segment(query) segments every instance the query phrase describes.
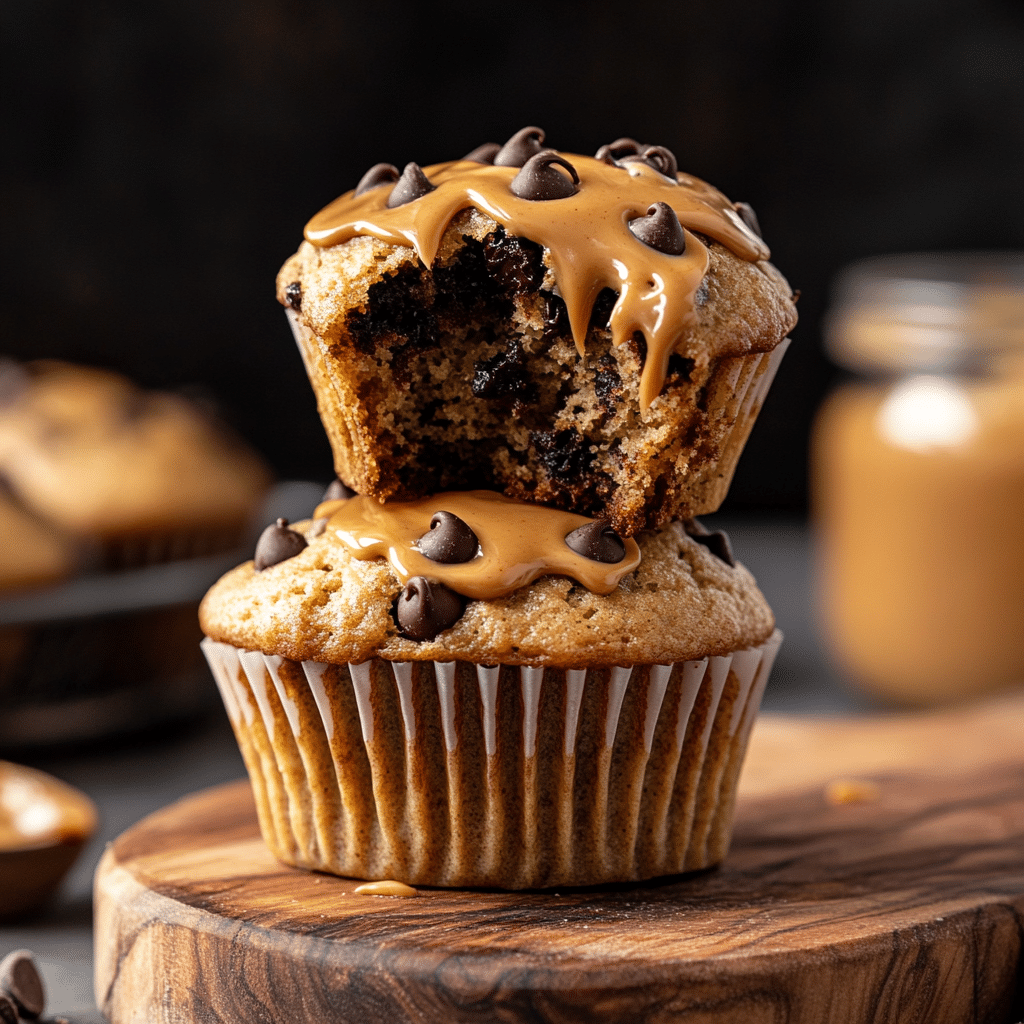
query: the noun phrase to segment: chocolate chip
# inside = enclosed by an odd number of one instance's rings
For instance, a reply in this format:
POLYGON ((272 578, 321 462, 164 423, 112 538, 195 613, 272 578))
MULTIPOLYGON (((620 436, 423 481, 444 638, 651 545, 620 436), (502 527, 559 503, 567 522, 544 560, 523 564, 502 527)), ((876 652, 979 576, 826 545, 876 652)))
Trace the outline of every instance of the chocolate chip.
POLYGON ((540 127, 530 126, 522 129, 515 133, 500 149, 494 157, 493 162, 495 166, 523 167, 530 158, 542 151, 542 144, 545 138, 545 133, 540 127))
POLYGON ((7 995, 0 993, 0 1021, 3 1024, 17 1024, 19 1015, 16 1005, 7 995))
POLYGON ((484 164, 493 164, 496 156, 502 148, 500 144, 494 143, 484 143, 471 151, 462 158, 463 161, 469 161, 484 164))
POLYGON ((621 562, 625 555, 625 545, 616 532, 606 523, 595 521, 584 525, 569 533, 565 538, 566 545, 575 552, 591 560, 609 564, 621 562))
POLYGON ((42 1012, 45 1006, 45 996, 43 983, 35 964, 33 954, 28 950, 22 949, 11 952, 0 963, 0 990, 9 997, 22 1017, 29 1019, 37 1018, 42 1012))
POLYGON ((475 397, 488 399, 503 398, 513 398, 523 402, 533 403, 537 398, 537 390, 530 379, 523 351, 519 339, 513 336, 506 351, 501 352, 489 359, 476 361, 474 365, 474 373, 471 383, 471 391, 475 397))
POLYGON ((734 203, 734 209, 746 226, 759 238, 763 237, 761 231, 756 213, 750 204, 743 202, 734 203))
POLYGON ((667 203, 659 202, 648 207, 646 215, 630 220, 628 226, 631 233, 642 243, 663 253, 671 255, 681 255, 686 249, 685 234, 676 214, 667 203))
POLYGON ((336 477, 326 489, 321 499, 321 502, 337 500, 348 500, 355 496, 356 493, 336 477))
POLYGON ((576 429, 570 428, 565 430, 548 432, 536 431, 530 433, 530 440, 538 460, 550 477, 563 484, 575 483, 589 471, 594 457, 591 447, 576 429))
POLYGON ((386 204, 388 208, 395 208, 413 201, 427 194, 436 188, 427 178, 419 165, 414 162, 410 162, 405 167, 401 176, 390 194, 386 204))
POLYGON ((640 153, 625 156, 621 159, 621 163, 643 162, 663 174, 675 180, 678 169, 676 158, 670 150, 662 146, 645 146, 640 153))
POLYGON ((288 306, 296 311, 301 310, 302 296, 302 286, 300 282, 292 282, 286 286, 285 293, 286 301, 288 306))
POLYGON ((595 159, 610 164, 614 164, 626 156, 639 154, 644 147, 634 139, 627 137, 622 137, 609 144, 601 146, 595 155, 595 159))
POLYGON ((312 520, 310 528, 307 531, 307 537, 312 538, 316 538, 322 536, 326 529, 329 519, 326 517, 321 517, 312 520))
POLYGON ((354 195, 358 196, 383 184, 399 181, 399 173, 396 166, 384 162, 373 165, 363 176, 356 187, 354 195))
POLYGON ((408 582, 396 601, 396 614, 399 630, 406 638, 420 642, 432 640, 440 633, 458 621, 463 612, 463 599, 453 591, 439 582, 429 580, 424 577, 413 577, 408 582))
POLYGON ((264 529, 257 543, 254 558, 254 567, 256 571, 261 571, 295 556, 308 546, 306 539, 298 532, 288 528, 288 519, 278 518, 276 523, 264 529))
POLYGON ((736 565, 729 537, 725 531, 709 531, 698 519, 685 520, 683 524, 685 532, 694 540, 708 549, 717 558, 732 567, 736 565))
POLYGON ((511 182, 510 189, 517 197, 533 201, 546 201, 566 198, 573 195, 578 191, 579 177, 574 167, 554 150, 544 150, 530 158, 511 182), (554 169, 556 164, 568 170, 571 176, 571 182, 565 175, 554 169))
POLYGON ((418 542, 419 551, 426 557, 436 562, 446 564, 456 564, 468 562, 477 555, 479 544, 476 534, 465 522, 455 515, 446 511, 437 511, 430 520, 430 532, 421 537, 418 542))

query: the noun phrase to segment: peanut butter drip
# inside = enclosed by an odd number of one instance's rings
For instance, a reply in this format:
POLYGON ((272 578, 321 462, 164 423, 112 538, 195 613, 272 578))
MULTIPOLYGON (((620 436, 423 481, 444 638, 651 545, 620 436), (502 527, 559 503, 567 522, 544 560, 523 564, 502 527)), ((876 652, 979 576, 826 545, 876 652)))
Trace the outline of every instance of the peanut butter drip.
POLYGON ((325 531, 337 537, 357 560, 386 557, 403 583, 416 575, 434 579, 467 598, 487 600, 504 596, 546 574, 567 575, 595 593, 606 594, 614 590, 623 576, 633 571, 640 563, 640 550, 635 540, 624 538, 625 556, 615 564, 598 562, 573 551, 565 542, 566 536, 578 528, 594 521, 586 517, 513 500, 495 492, 479 490, 467 492, 445 492, 419 501, 379 503, 366 496, 323 503, 316 511, 316 517, 330 517, 325 531), (440 511, 450 512, 469 525, 479 540, 479 552, 467 562, 447 564, 431 560, 419 551, 417 542, 429 532, 432 515, 440 511))
POLYGON ((509 233, 543 245, 567 311, 576 347, 582 356, 594 300, 606 286, 619 293, 609 322, 615 344, 624 344, 639 330, 647 340, 647 355, 640 383, 640 406, 645 412, 664 385, 669 355, 679 346, 694 318, 695 294, 708 269, 708 250, 692 232, 699 231, 724 244, 739 257, 753 262, 769 258, 769 250, 745 224, 727 197, 697 178, 681 174, 674 181, 645 163, 610 164, 582 155, 563 154, 579 174, 579 189, 573 196, 542 201, 517 197, 509 188, 520 169, 458 160, 424 168, 433 191, 391 209, 386 206, 392 188, 385 183, 358 196, 347 192, 311 219, 305 229, 305 239, 317 246, 332 246, 358 235, 371 235, 391 244, 412 247, 426 267, 432 264, 446 228, 457 213, 472 206, 495 220, 509 233), (685 250, 681 255, 666 254, 637 239, 628 228, 629 221, 644 216, 653 203, 668 203, 684 228, 685 250))
POLYGON ((391 880, 380 880, 361 884, 354 889, 354 893, 360 895, 400 897, 413 897, 418 895, 418 890, 399 881, 391 880))

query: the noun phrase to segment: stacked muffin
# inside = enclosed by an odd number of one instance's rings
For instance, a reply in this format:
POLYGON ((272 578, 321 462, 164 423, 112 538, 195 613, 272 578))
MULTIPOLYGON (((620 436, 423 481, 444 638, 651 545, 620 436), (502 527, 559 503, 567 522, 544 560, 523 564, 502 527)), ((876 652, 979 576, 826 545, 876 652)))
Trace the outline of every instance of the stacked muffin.
POLYGON ((543 131, 529 128, 456 161, 431 167, 378 165, 306 226, 306 240, 279 274, 278 287, 313 385, 339 477, 311 522, 269 528, 249 562, 215 584, 201 608, 205 648, 247 762, 265 839, 286 863, 364 878, 395 878, 415 884, 520 888, 636 880, 714 865, 727 850, 736 782, 749 732, 779 639, 770 609, 720 533, 708 533, 694 517, 718 508, 796 319, 790 288, 770 264, 751 210, 678 170, 669 150, 621 138, 589 158, 545 149, 543 131))

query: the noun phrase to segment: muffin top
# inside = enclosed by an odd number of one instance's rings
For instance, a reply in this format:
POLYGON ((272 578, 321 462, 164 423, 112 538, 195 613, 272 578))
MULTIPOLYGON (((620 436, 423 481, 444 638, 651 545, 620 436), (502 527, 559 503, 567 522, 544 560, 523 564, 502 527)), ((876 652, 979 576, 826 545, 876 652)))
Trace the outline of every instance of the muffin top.
MULTIPOLYGON (((410 162, 400 176, 393 165, 376 164, 357 186, 317 214, 305 227, 306 243, 328 250, 358 237, 372 237, 407 250, 427 268, 434 264, 449 224, 463 211, 474 208, 509 235, 541 245, 553 286, 564 303, 571 335, 582 357, 596 299, 605 288, 618 293, 608 319, 613 345, 621 345, 640 332, 647 352, 640 374, 639 407, 645 412, 664 387, 669 354, 735 354, 773 349, 796 321, 788 286, 767 262, 770 255, 749 205, 734 203, 698 177, 678 172, 674 155, 663 146, 644 146, 631 139, 618 139, 590 157, 543 148, 544 132, 532 126, 520 131, 502 147, 482 146, 464 159, 423 168, 410 162), (736 319, 748 329, 720 329, 728 319, 717 306, 733 301, 732 288, 697 312, 698 293, 709 269, 711 244, 718 242, 733 259, 760 269, 766 280, 741 272, 735 302, 744 305, 743 276, 753 283, 759 316, 736 319)), ((305 278, 297 294, 287 272, 279 276, 279 299, 289 305, 308 294, 305 278)))
POLYGON ((641 559, 606 594, 596 593, 565 575, 545 575, 498 598, 467 601, 457 621, 434 638, 419 642, 400 635, 394 607, 404 585, 386 557, 359 560, 322 519, 298 524, 293 528, 309 545, 258 572, 250 561, 227 573, 208 593, 200 609, 201 628, 213 639, 291 659, 336 663, 359 663, 376 656, 397 661, 426 660, 577 667, 685 661, 754 646, 766 640, 775 628, 772 613, 747 569, 712 553, 712 546, 689 535, 680 523, 637 537, 641 559))
POLYGON ((9 363, 0 368, 0 475, 24 508, 73 535, 103 538, 124 533, 213 527, 244 520, 270 481, 269 472, 259 457, 193 404, 174 394, 143 391, 125 378, 107 371, 46 360, 20 366, 9 363))

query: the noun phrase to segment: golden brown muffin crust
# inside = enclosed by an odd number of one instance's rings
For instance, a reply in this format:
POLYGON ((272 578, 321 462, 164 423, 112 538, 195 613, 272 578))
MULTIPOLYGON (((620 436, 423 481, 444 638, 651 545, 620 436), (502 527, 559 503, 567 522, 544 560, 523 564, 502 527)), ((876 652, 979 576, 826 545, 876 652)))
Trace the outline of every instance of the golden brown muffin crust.
POLYGON ((355 561, 328 532, 314 538, 310 522, 295 525, 311 542, 299 555, 257 573, 250 561, 229 572, 209 591, 199 611, 203 631, 214 640, 299 661, 360 663, 376 655, 394 661, 434 660, 575 667, 677 662, 726 653, 763 643, 774 631, 774 616, 744 566, 730 567, 686 534, 679 523, 638 538, 643 555, 641 565, 608 596, 594 594, 564 577, 546 576, 502 599, 469 602, 461 619, 431 642, 415 643, 398 635, 390 609, 402 586, 385 560, 355 561))

